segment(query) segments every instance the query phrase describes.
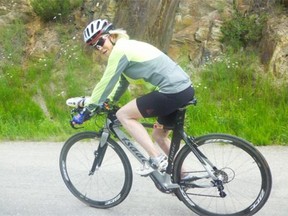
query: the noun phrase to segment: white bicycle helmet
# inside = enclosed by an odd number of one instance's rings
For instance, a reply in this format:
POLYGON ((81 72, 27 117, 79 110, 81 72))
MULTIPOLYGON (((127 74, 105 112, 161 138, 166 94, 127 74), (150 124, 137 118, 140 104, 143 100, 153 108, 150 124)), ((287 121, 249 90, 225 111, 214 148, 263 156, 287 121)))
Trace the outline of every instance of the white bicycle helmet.
POLYGON ((101 36, 105 34, 109 34, 109 30, 113 29, 114 28, 112 23, 110 23, 105 19, 97 19, 88 24, 84 31, 83 30, 84 42, 87 44, 91 46, 92 46, 98 41, 101 36))

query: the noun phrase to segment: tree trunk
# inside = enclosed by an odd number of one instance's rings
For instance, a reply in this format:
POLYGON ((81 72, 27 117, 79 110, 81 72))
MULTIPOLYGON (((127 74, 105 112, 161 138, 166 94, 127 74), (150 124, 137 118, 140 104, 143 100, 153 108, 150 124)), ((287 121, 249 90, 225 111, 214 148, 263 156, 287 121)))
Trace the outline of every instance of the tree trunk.
POLYGON ((154 45, 165 52, 168 50, 169 44, 172 38, 175 16, 180 0, 122 0, 117 2, 117 9, 114 20, 114 25, 118 28, 122 28, 126 30, 132 39, 136 39, 148 42, 154 45))

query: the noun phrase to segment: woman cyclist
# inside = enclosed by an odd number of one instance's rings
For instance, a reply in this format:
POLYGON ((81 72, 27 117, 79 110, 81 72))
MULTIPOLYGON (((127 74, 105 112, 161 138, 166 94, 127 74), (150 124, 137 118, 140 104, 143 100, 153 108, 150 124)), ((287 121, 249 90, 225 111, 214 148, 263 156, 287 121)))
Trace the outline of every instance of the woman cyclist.
POLYGON ((166 55, 158 49, 150 44, 130 39, 125 30, 121 29, 114 29, 113 24, 104 19, 97 19, 88 24, 83 33, 85 43, 108 57, 108 62, 104 73, 101 79, 95 87, 89 100, 82 99, 77 106, 85 108, 83 114, 73 118, 74 124, 82 124, 85 120, 89 119, 90 113, 98 106, 102 104, 108 99, 114 101, 118 101, 131 82, 142 80, 154 86, 154 90, 149 93, 132 100, 118 110, 116 116, 123 126, 134 139, 146 150, 150 157, 150 167, 144 166, 135 172, 141 175, 147 175, 154 171, 154 169, 164 170, 168 163, 166 155, 169 153, 170 141, 168 137, 170 131, 154 128, 152 133, 152 137, 161 148, 164 154, 160 150, 153 142, 145 128, 137 121, 142 118, 157 117, 157 124, 164 125, 172 124, 175 117, 175 113, 177 109, 183 106, 194 97, 194 90, 189 76, 173 61, 166 55))

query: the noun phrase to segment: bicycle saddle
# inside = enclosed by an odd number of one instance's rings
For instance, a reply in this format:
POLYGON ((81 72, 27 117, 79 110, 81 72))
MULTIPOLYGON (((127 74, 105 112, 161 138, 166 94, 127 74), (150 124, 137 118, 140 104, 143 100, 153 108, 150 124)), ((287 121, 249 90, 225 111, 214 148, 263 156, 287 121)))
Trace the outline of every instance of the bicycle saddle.
POLYGON ((186 107, 190 105, 192 105, 196 106, 197 102, 197 100, 198 99, 194 98, 187 103, 187 104, 182 107, 182 108, 186 107))

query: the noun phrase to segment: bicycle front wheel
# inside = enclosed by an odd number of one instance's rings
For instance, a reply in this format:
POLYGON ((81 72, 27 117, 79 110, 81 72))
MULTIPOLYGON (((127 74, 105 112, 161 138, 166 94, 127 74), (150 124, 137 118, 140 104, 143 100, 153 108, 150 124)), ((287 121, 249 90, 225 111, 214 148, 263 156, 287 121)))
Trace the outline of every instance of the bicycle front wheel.
POLYGON ((100 208, 109 208, 117 205, 125 199, 129 193, 132 185, 132 172, 131 165, 125 153, 122 149, 116 142, 109 138, 107 142, 107 148, 104 154, 103 160, 100 167, 96 167, 95 173, 91 171, 95 158, 99 153, 97 152, 101 135, 100 133, 92 132, 82 132, 73 136, 65 142, 60 155, 59 165, 62 177, 66 185, 73 195, 86 204, 93 207, 100 208))
POLYGON ((218 177, 224 189, 226 196, 221 196, 219 190, 201 162, 195 156, 188 145, 183 147, 175 160, 175 168, 173 172, 174 177, 174 181, 179 183, 182 187, 175 193, 191 210, 200 215, 228 215, 233 216, 246 215, 244 216, 252 215, 261 209, 269 197, 272 185, 272 179, 270 169, 265 159, 259 151, 246 141, 231 135, 219 134, 210 134, 195 139, 194 141, 198 148, 214 166, 211 172, 218 177), (186 181, 181 181, 181 176, 184 172, 192 177, 186 181))

